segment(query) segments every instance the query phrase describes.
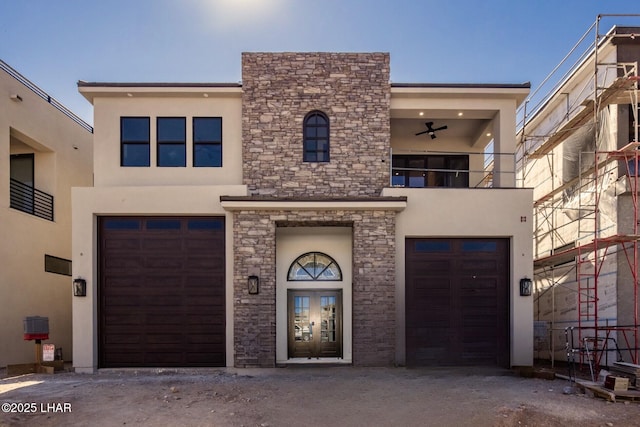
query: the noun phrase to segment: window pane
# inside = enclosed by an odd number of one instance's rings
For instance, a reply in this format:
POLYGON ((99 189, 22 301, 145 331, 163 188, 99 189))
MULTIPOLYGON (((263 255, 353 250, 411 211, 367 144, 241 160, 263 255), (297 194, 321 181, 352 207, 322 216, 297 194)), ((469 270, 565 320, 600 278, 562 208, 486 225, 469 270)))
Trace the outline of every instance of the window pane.
POLYGON ((327 152, 319 151, 316 156, 316 161, 321 162, 328 162, 329 160, 329 153, 327 152))
POLYGON ((409 172, 409 187, 418 188, 423 188, 425 185, 425 180, 424 173, 422 172, 417 172, 411 171, 413 172, 409 172))
POLYGON ((324 139, 318 139, 316 143, 317 151, 319 151, 328 152, 329 148, 329 145, 328 140, 324 139))
POLYGON ((317 141, 314 139, 306 139, 304 143, 304 150, 309 152, 313 151, 314 153, 317 149, 317 141))
POLYGON ((121 142, 149 142, 149 117, 121 117, 121 142))
POLYGON ((462 242, 462 250, 470 252, 495 252, 497 249, 497 242, 469 241, 462 242))
POLYGON ((194 167, 222 167, 222 144, 196 144, 194 147, 194 167))
POLYGON ((224 225, 224 221, 221 219, 194 219, 188 221, 188 230, 218 230, 223 229, 224 225))
POLYGON ((341 270, 336 262, 332 258, 325 254, 317 252, 311 252, 301 256, 289 267, 288 280, 293 281, 299 280, 306 281, 338 281, 342 280, 341 270))
POLYGON ((415 252, 449 252, 451 249, 449 241, 419 241, 415 243, 415 252))
POLYGON ((181 220, 164 219, 159 220, 147 220, 146 224, 146 228, 150 230, 180 230, 181 226, 181 220))
POLYGON ((317 161, 317 154, 314 152, 310 151, 306 151, 304 157, 304 161, 310 162, 314 162, 317 161))
POLYGON ((222 118, 218 117, 197 117, 193 119, 193 136, 194 142, 222 142, 222 118))
POLYGON ((171 167, 177 167, 186 166, 186 151, 185 144, 159 144, 158 149, 158 166, 171 167))
POLYGON ((103 223, 105 229, 114 230, 125 230, 140 229, 140 224, 141 226, 140 220, 130 219, 106 219, 103 223))
POLYGON ((316 131, 317 137, 322 138, 326 138, 328 135, 328 131, 327 127, 319 127, 314 129, 316 129, 316 131))
POLYGON ((150 166, 150 144, 130 143, 124 143, 122 147, 122 166, 150 166))
POLYGON ((315 138, 317 135, 318 128, 312 127, 307 126, 305 130, 305 137, 308 138, 315 138))
POLYGON ((186 139, 185 118, 166 118, 162 117, 157 119, 157 138, 158 142, 184 142, 186 139))
POLYGON ((393 176, 392 179, 392 186, 399 186, 404 187, 405 185, 405 177, 403 173, 401 172, 396 171, 393 176))

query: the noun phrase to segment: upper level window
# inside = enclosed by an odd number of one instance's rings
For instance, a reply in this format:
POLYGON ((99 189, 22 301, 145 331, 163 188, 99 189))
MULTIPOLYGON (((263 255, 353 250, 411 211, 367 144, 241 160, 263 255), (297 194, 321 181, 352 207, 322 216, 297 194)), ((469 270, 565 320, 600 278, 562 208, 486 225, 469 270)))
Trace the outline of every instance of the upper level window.
POLYGON ((434 187, 465 188, 469 187, 469 159, 467 155, 394 155, 392 161, 393 166, 392 175, 392 185, 399 187, 411 187, 415 188, 434 187))
POLYGON ((158 152, 157 163, 158 166, 177 167, 182 167, 186 166, 186 121, 184 117, 157 117, 157 148, 158 152))
POLYGON ((303 148, 303 162, 329 162, 329 119, 325 114, 319 111, 312 111, 305 116, 303 124, 304 145, 303 148))
POLYGON ((194 167, 222 167, 222 117, 193 117, 193 163, 194 167))
POLYGON ((324 253, 318 252, 311 252, 302 255, 295 260, 291 265, 288 273, 287 280, 292 281, 338 281, 342 280, 342 276, 340 268, 334 259, 324 253))
POLYGON ((121 166, 150 166, 150 122, 149 117, 121 117, 121 166))

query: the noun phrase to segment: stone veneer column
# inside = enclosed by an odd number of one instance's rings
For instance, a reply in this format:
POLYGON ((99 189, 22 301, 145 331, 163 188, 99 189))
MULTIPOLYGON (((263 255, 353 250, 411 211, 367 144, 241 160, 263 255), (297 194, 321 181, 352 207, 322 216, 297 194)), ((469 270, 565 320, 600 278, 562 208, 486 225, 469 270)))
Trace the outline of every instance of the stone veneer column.
POLYGON ((389 53, 243 53, 242 58, 242 86, 243 92, 242 113, 243 167, 244 182, 252 194, 284 196, 378 196, 383 188, 390 184, 390 104, 389 53), (330 162, 303 162, 303 118, 312 110, 321 110, 330 119, 330 162))
POLYGON ((353 363, 358 366, 391 366, 395 360, 395 211, 370 211, 241 211, 234 213, 234 303, 235 367, 274 367, 276 358, 275 353, 276 312, 275 297, 275 238, 276 224, 283 226, 308 225, 348 225, 353 227, 353 363), (247 289, 247 277, 251 268, 260 268, 260 294, 249 295, 247 289))

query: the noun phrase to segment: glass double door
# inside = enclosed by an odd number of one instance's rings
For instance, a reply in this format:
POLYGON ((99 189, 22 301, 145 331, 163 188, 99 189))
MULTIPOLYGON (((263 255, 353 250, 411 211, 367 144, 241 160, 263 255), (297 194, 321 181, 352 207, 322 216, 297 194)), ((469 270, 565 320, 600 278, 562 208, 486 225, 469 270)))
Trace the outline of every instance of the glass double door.
POLYGON ((288 358, 320 358, 332 357, 337 358, 342 357, 342 290, 288 290, 288 358))

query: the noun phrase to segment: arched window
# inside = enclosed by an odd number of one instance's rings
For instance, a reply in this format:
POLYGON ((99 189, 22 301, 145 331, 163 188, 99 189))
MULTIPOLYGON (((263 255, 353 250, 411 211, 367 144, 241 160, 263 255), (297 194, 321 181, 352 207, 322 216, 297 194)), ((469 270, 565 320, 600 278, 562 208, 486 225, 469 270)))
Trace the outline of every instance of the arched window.
POLYGON ((342 280, 342 276, 340 268, 333 258, 323 253, 319 252, 310 252, 302 255, 295 260, 290 266, 287 278, 288 281, 338 281, 342 280))
POLYGON ((329 162, 329 119, 325 114, 319 111, 312 111, 305 116, 303 124, 303 162, 329 162))

